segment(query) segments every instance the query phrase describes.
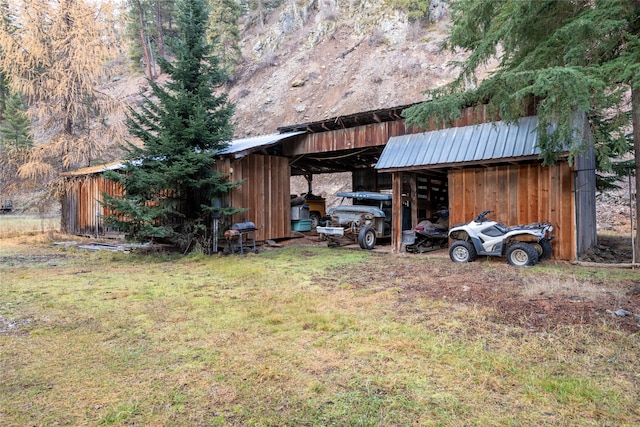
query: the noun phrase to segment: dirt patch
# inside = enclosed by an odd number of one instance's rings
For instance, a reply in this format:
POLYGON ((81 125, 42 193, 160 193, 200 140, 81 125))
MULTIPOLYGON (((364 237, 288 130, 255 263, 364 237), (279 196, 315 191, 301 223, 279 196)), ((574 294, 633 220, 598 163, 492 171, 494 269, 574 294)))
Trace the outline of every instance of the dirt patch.
POLYGON ((67 255, 63 254, 45 254, 41 255, 33 254, 23 255, 0 256, 0 265, 15 266, 20 266, 38 264, 43 264, 54 265, 60 260, 67 258, 67 255))
MULTIPOLYGON (((395 287, 401 296, 394 310, 398 316, 413 315, 417 313, 403 313, 404 307, 403 301, 426 299, 473 307, 487 313, 488 319, 495 322, 524 328, 532 332, 551 331, 566 325, 586 325, 596 327, 604 326, 632 333, 640 332, 640 276, 635 280, 633 271, 620 269, 621 274, 602 275, 598 267, 590 268, 578 267, 562 261, 544 261, 548 265, 556 265, 560 268, 542 271, 510 267, 502 258, 480 258, 477 262, 466 264, 454 264, 449 261, 448 251, 444 249, 426 254, 406 254, 377 253, 356 271, 342 271, 334 277, 317 278, 321 286, 336 286, 344 283, 354 288, 380 291, 395 287), (577 269, 574 274, 567 269, 577 269), (587 277, 579 280, 576 276, 587 277)), ((627 256, 625 237, 607 237, 600 240, 601 250, 613 254, 610 262, 619 262, 627 256)), ((286 241, 286 245, 301 245, 327 244, 308 237, 286 241)))

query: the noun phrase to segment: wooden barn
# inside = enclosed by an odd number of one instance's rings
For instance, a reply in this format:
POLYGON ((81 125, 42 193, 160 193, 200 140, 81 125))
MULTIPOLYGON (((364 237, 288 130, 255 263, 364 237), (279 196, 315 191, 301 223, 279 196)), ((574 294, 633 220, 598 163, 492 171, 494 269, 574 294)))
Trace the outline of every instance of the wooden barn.
MULTIPOLYGON (((486 123, 483 107, 466 109, 450 129, 423 131, 407 128, 401 114, 406 105, 278 128, 279 133, 233 141, 227 150, 220 153, 216 164, 219 171, 230 175, 233 180, 243 180, 243 185, 231 191, 224 203, 229 206, 246 208, 244 212, 227 219, 227 225, 245 220, 256 223, 258 241, 291 237, 290 194, 290 176, 305 175, 310 181, 315 174, 352 172, 352 188, 374 191, 392 191, 394 196, 392 237, 391 246, 394 251, 402 250, 402 233, 443 206, 450 209, 450 223, 467 222, 482 210, 494 210, 493 218, 508 225, 550 220, 555 228, 554 259, 573 259, 596 242, 595 213, 595 173, 593 156, 585 155, 570 165, 565 159, 550 167, 543 167, 537 154, 536 116, 524 118, 519 124, 508 126, 500 122, 486 123)), ((105 213, 99 201, 102 192, 112 193, 120 191, 102 177, 102 172, 116 164, 76 171, 67 175, 67 190, 62 203, 63 229, 72 234, 103 235, 114 231, 103 228, 101 218, 105 213)), ((590 137, 585 123, 585 138, 590 137)))

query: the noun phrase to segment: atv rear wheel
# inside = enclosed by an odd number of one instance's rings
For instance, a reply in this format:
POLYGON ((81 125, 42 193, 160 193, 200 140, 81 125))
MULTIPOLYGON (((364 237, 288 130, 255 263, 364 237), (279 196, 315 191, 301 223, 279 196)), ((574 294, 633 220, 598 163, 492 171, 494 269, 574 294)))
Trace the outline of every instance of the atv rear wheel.
POLYGON ((475 261, 477 257, 477 253, 472 243, 465 241, 455 241, 451 246, 449 251, 450 259, 454 262, 462 263, 467 262, 471 262, 475 261))
POLYGON ((370 250, 374 248, 376 241, 376 235, 375 230, 369 226, 365 226, 361 228, 358 234, 358 243, 362 249, 370 250))
POLYGON ((520 242, 521 243, 516 243, 509 246, 506 252, 507 261, 509 265, 522 267, 523 266, 532 266, 537 264, 539 258, 538 253, 535 247, 529 244, 520 242))

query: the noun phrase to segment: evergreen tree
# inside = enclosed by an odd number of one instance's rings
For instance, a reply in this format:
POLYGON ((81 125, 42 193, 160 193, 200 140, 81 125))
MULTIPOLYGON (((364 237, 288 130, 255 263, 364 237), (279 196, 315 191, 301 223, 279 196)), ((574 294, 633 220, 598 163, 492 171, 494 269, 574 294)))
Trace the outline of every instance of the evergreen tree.
POLYGON ((156 79, 157 75, 156 65, 158 56, 165 58, 172 52, 166 52, 167 46, 164 38, 173 36, 176 30, 173 25, 177 0, 127 0, 125 4, 128 18, 126 29, 126 36, 131 42, 128 49, 129 58, 135 63, 144 64, 148 78, 156 79))
MULTIPOLYGON (((525 109, 532 97, 539 100, 537 107, 539 144, 545 164, 551 164, 568 145, 571 159, 584 150, 584 141, 575 137, 583 133, 574 120, 576 113, 586 112, 595 138, 599 167, 607 170, 610 157, 619 157, 628 150, 630 138, 625 132, 632 126, 636 158, 636 170, 640 168, 640 0, 494 0, 490 1, 458 0, 451 4, 451 33, 443 48, 453 51, 460 49, 469 52, 468 58, 459 63, 459 76, 446 86, 425 92, 430 100, 404 111, 408 124, 427 127, 430 122, 438 125, 459 117, 461 109, 469 105, 488 103, 488 110, 493 117, 512 122, 525 114, 525 109), (477 79, 478 70, 494 59, 498 60, 498 68, 483 81, 477 79)), ((640 253, 640 226, 635 251, 640 253)), ((636 173, 637 188, 640 188, 640 174, 636 173)), ((640 197, 636 209, 640 211, 640 197)))
POLYGON ((211 7, 210 22, 208 32, 208 40, 215 46, 215 50, 221 61, 221 65, 225 67, 229 74, 233 74, 241 60, 240 36, 239 20, 242 15, 243 10, 237 0, 209 0, 211 7))
POLYGON ((0 140, 3 147, 30 148, 33 146, 33 140, 31 134, 31 123, 26 113, 26 108, 19 95, 13 93, 6 101, 6 105, 3 119, 0 125, 0 140))
POLYGON ((143 146, 139 147, 131 143, 126 147, 127 157, 124 174, 112 173, 108 176, 123 186, 125 197, 117 199, 105 195, 105 205, 114 212, 106 220, 128 234, 131 238, 141 241, 161 237, 186 249, 196 240, 202 243, 206 237, 206 222, 212 212, 231 214, 235 209, 212 207, 212 201, 221 197, 238 184, 228 181, 228 177, 215 171, 215 153, 226 146, 232 137, 231 119, 234 109, 226 94, 215 93, 226 82, 226 76, 219 65, 217 56, 211 56, 212 46, 206 42, 206 30, 208 22, 207 0, 182 0, 179 4, 177 19, 177 36, 170 41, 176 58, 172 63, 159 57, 159 65, 169 78, 164 87, 148 78, 153 97, 146 98, 140 110, 130 110, 128 125, 131 134, 142 141, 143 146))
POLYGON ((6 99, 4 117, 0 125, 0 194, 10 194, 16 192, 19 188, 25 190, 30 184, 19 178, 18 169, 28 160, 33 144, 33 140, 31 134, 31 124, 26 114, 26 109, 20 95, 13 94, 6 99))

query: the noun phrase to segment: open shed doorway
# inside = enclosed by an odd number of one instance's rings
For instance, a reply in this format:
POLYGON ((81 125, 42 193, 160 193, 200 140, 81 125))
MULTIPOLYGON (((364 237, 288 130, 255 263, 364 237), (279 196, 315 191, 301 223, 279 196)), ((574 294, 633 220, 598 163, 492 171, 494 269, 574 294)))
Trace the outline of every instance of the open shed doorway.
POLYGON ((446 172, 428 171, 419 171, 421 172, 406 173, 402 175, 402 205, 403 213, 402 230, 410 230, 423 220, 427 220, 435 217, 444 211, 448 211, 449 207, 449 201, 448 180, 446 172))

